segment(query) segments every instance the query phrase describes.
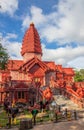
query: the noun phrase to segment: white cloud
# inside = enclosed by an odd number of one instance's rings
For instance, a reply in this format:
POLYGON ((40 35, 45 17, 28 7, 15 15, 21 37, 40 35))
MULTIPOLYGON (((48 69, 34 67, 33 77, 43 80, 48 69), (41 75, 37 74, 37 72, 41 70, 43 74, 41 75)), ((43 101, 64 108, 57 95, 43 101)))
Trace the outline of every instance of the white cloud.
POLYGON ((84 44, 84 13, 83 15, 84 9, 84 0, 78 0, 80 1, 74 0, 59 0, 58 6, 57 4, 56 7, 56 11, 55 8, 55 4, 54 7, 54 11, 49 14, 43 14, 43 10, 42 9, 35 6, 31 6, 30 9, 30 14, 32 15, 28 15, 24 18, 22 26, 27 28, 31 21, 33 21, 37 27, 38 25, 39 27, 39 31, 41 35, 41 38, 45 38, 48 42, 53 42, 58 41, 58 43, 63 44, 72 42, 76 42, 80 44, 84 44))
POLYGON ((83 68, 84 70, 84 57, 80 56, 81 57, 78 57, 75 59, 69 62, 68 61, 68 66, 74 66, 72 67, 80 69, 83 68))
POLYGON ((10 47, 6 47, 11 58, 14 59, 22 59, 20 52, 21 50, 21 43, 17 42, 11 42, 13 43, 9 42, 8 41, 7 46, 8 46, 10 47))
POLYGON ((61 47, 56 49, 47 49, 44 44, 42 48, 43 48, 43 60, 45 60, 52 61, 52 60, 56 62, 56 64, 62 64, 63 66, 67 66, 78 67, 79 65, 80 69, 83 65, 84 67, 84 60, 82 60, 82 62, 79 61, 81 60, 80 57, 82 57, 82 59, 84 59, 84 46, 81 46, 73 48, 69 46, 65 47, 66 48, 61 47), (75 61, 78 57, 78 60, 76 60, 80 62, 75 62, 75 61))
POLYGON ((13 33, 7 33, 6 37, 4 38, 8 40, 9 39, 16 39, 17 37, 17 35, 13 33))
POLYGON ((6 36, 3 36, 0 32, 1 37, 3 37, 2 42, 1 40, 2 45, 6 48, 8 53, 10 57, 10 58, 15 59, 22 59, 20 52, 21 50, 21 43, 16 41, 12 41, 11 43, 11 39, 14 40, 16 40, 17 36, 16 34, 10 33, 6 34, 6 36))
POLYGON ((0 13, 7 13, 11 16, 13 16, 13 15, 18 8, 18 0, 0 0, 0 5, 1 9, 0 7, 0 13))
POLYGON ((26 15, 26 17, 24 18, 22 25, 23 28, 28 27, 29 24, 32 22, 34 22, 35 23, 35 25, 39 25, 40 24, 40 25, 43 24, 43 22, 45 22, 46 20, 45 16, 44 16, 41 8, 38 8, 34 6, 31 6, 30 11, 31 12, 31 16, 30 15, 26 15), (31 16, 32 16, 32 17, 31 16))
POLYGON ((52 20, 48 27, 46 26, 43 31, 42 34, 42 36, 46 38, 48 42, 58 41, 59 42, 62 44, 73 42, 78 42, 76 43, 84 44, 84 23, 83 25, 84 21, 84 13, 83 15, 84 9, 84 0, 76 1, 78 0, 61 0, 61 2, 59 2, 58 8, 58 12, 55 13, 57 13, 56 16, 58 15, 58 17, 52 17, 52 13, 50 14, 49 14, 52 19, 52 20), (54 25, 52 25, 52 21, 54 21, 54 19, 58 19, 57 22, 55 20, 56 26, 54 25), (54 35, 51 35, 52 31, 54 35), (49 32, 51 33, 48 33, 49 32))

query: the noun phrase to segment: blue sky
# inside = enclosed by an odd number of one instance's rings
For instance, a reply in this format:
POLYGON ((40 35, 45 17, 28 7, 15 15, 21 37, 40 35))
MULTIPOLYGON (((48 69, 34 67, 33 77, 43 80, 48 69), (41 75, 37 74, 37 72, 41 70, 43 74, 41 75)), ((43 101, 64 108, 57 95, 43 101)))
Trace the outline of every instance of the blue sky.
POLYGON ((22 58, 20 54, 22 42, 23 37, 26 30, 29 26, 31 22, 33 22, 39 33, 41 41, 43 53, 43 60, 51 61, 55 61, 56 64, 61 64, 66 67, 83 68, 84 68, 84 0, 78 0, 80 1, 74 0, 0 0, 0 38, 3 45, 3 46, 7 48, 9 54, 11 59, 20 59, 22 58))

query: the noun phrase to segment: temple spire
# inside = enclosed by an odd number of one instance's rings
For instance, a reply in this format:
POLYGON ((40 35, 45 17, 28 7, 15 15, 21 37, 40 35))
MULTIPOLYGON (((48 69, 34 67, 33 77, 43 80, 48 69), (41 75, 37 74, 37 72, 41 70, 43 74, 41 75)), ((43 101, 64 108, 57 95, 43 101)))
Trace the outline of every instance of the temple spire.
POLYGON ((28 28, 24 36, 22 44, 21 55, 23 56, 24 60, 28 60, 28 58, 32 57, 32 59, 35 55, 36 56, 40 59, 41 59, 42 53, 41 44, 39 35, 36 28, 35 27, 33 21, 30 25, 29 30, 28 28))

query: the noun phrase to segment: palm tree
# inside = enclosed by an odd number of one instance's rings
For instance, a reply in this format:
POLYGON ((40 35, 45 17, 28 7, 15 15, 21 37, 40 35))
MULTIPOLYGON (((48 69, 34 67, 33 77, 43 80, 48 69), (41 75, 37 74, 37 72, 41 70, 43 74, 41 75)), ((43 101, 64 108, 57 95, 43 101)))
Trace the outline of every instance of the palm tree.
POLYGON ((7 63, 9 58, 8 54, 6 50, 1 44, 0 42, 0 68, 1 70, 5 70, 7 67, 7 63))

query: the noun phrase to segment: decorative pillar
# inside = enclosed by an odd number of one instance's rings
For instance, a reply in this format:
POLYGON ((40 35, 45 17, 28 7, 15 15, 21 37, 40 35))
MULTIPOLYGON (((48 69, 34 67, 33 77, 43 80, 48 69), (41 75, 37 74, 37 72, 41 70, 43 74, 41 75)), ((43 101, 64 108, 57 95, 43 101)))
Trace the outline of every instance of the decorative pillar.
POLYGON ((1 102, 3 102, 3 93, 1 91, 1 102))
POLYGON ((1 91, 0 93, 0 103, 1 101, 1 91))

